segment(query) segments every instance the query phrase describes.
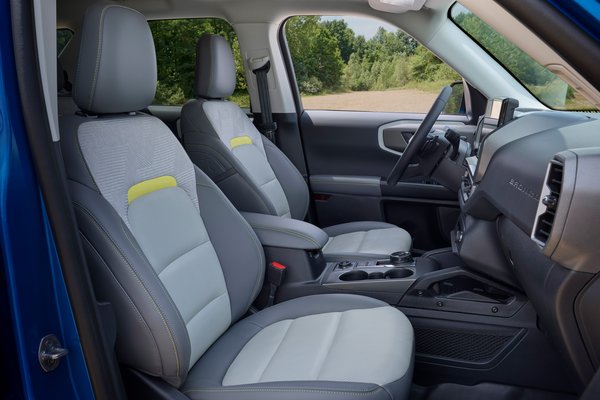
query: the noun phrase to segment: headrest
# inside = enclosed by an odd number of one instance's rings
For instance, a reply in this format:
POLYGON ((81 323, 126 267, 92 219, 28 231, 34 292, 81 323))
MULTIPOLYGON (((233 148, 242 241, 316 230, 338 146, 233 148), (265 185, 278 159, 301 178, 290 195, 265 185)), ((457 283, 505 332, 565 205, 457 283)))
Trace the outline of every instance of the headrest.
POLYGON ((151 104, 155 95, 157 74, 155 49, 152 35, 145 17, 135 10, 117 4, 95 4, 88 8, 83 19, 77 67, 73 92, 74 101, 83 111, 95 114, 121 113, 141 110, 151 104))
POLYGON ((219 99, 231 96, 235 90, 236 82, 236 77, 235 64, 232 51, 230 45, 222 36, 205 34, 198 40, 196 50, 196 61, 195 84, 196 96, 211 99, 219 99))

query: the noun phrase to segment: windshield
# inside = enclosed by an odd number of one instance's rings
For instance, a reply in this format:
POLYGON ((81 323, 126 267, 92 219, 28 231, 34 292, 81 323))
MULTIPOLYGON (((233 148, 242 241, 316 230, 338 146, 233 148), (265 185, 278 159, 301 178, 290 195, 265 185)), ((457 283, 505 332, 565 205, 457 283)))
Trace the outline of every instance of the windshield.
POLYGON ((455 3, 451 9, 450 16, 454 22, 502 65, 541 102, 550 108, 564 110, 597 110, 594 106, 565 82, 553 73, 544 67, 483 21, 459 3, 455 3))

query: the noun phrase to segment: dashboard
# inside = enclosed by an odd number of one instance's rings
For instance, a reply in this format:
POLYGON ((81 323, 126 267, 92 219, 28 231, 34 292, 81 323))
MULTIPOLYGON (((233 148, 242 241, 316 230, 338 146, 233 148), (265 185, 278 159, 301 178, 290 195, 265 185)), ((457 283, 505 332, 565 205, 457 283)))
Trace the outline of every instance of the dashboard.
POLYGON ((570 149, 595 147, 600 146, 600 121, 582 114, 545 111, 524 113, 489 135, 480 147, 474 170, 470 168, 468 179, 472 187, 468 194, 462 196, 462 210, 478 218, 494 219, 501 215, 506 216, 524 232, 529 235, 532 231, 549 163, 557 153, 570 149))
POLYGON ((568 360, 579 378, 585 382, 600 364, 600 321, 597 310, 600 299, 600 261, 600 119, 593 114, 516 109, 514 117, 503 125, 484 134, 476 155, 467 159, 468 167, 463 178, 459 192, 461 216, 452 237, 452 246, 469 268, 523 291, 533 304, 543 325, 568 360))

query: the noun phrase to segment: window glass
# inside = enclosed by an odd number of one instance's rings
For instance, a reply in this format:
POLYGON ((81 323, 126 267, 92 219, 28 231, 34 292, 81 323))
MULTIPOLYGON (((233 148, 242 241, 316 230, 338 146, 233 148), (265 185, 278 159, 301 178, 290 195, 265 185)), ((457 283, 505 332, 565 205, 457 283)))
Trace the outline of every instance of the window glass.
POLYGON ((61 29, 57 29, 57 55, 60 55, 73 36, 73 32, 69 29, 65 28, 59 28, 61 29))
POLYGON ((287 21, 285 31, 304 108, 309 109, 396 112, 427 112, 443 86, 461 79, 458 74, 410 36, 393 26, 374 19, 359 17, 340 17, 296 16, 287 21))
POLYGON ((566 110, 595 110, 594 106, 565 82, 553 73, 544 67, 462 5, 455 3, 451 10, 451 17, 455 23, 469 35, 502 65, 541 102, 550 108, 566 110))
POLYGON ((157 91, 153 104, 168 105, 181 105, 194 96, 195 52, 197 41, 204 33, 217 34, 226 38, 232 47, 236 65, 236 91, 228 100, 236 102, 241 108, 250 106, 243 66, 243 62, 237 37, 231 25, 222 19, 214 18, 204 18, 202 19, 180 19, 149 21, 150 26, 154 39, 157 57, 158 79, 157 91))

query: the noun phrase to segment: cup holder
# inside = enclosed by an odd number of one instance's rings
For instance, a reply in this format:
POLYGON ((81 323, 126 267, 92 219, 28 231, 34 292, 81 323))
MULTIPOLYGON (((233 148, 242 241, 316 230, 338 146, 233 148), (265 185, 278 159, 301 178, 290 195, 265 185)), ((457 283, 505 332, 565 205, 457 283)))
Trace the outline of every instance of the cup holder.
POLYGON ((411 269, 403 268, 395 268, 388 270, 385 274, 385 279, 401 279, 406 278, 410 276, 414 273, 411 269))
POLYGON ((368 279, 384 279, 385 277, 384 273, 382 272, 373 272, 368 274, 368 279))
POLYGON ((369 278, 369 274, 365 271, 361 270, 351 270, 353 271, 346 272, 339 276, 339 279, 343 281, 352 281, 365 280, 369 278))
POLYGON ((343 273, 338 278, 343 281, 353 281, 372 280, 395 279, 401 279, 409 277, 415 273, 412 270, 407 268, 393 268, 385 272, 375 271, 369 273, 364 270, 357 269, 343 273))

